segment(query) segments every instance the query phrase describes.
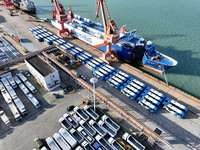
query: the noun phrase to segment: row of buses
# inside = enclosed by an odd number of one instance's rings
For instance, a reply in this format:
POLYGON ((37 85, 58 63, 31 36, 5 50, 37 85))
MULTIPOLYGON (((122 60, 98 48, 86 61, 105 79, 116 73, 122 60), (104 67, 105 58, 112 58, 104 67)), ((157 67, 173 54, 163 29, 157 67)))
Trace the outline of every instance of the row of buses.
POLYGON ((39 41, 44 41, 51 45, 52 44, 57 45, 61 47, 69 52, 75 56, 75 58, 85 64, 91 69, 93 74, 100 79, 107 82, 110 85, 119 90, 124 94, 129 97, 133 100, 137 100, 138 104, 139 104, 150 111, 151 112, 155 113, 160 105, 168 111, 174 114, 180 118, 183 118, 187 109, 186 107, 178 103, 179 102, 173 103, 176 102, 171 100, 170 102, 169 98, 166 98, 163 94, 152 88, 147 86, 138 80, 131 77, 127 74, 121 71, 116 69, 97 58, 93 56, 79 48, 73 45, 54 35, 50 32, 43 28, 39 26, 35 26, 28 29, 33 33, 35 38, 39 41), (186 109, 182 109, 183 106, 186 109))

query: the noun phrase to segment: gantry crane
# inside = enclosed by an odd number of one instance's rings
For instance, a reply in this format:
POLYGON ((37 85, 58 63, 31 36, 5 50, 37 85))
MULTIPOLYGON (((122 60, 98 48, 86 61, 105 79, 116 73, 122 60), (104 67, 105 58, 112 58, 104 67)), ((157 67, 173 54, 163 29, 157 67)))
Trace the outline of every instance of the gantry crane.
POLYGON ((99 7, 101 7, 102 18, 103 22, 104 32, 104 42, 106 45, 106 52, 99 58, 108 63, 110 63, 106 60, 108 56, 112 56, 113 54, 111 50, 111 45, 113 44, 117 44, 119 41, 119 34, 115 32, 118 30, 118 29, 114 21, 111 19, 110 14, 108 10, 108 8, 105 0, 97 0, 96 7, 96 16, 94 17, 98 18, 99 17, 98 15, 99 11, 99 7), (109 18, 108 22, 108 26, 107 23, 104 9, 104 5, 105 7, 107 12, 108 20, 109 18))
POLYGON ((3 0, 3 2, 6 8, 9 9, 9 6, 13 7, 15 9, 14 3, 10 2, 10 0, 3 0))
POLYGON ((64 28, 64 23, 68 21, 67 16, 67 14, 65 14, 65 10, 63 6, 59 1, 60 0, 50 0, 52 1, 50 2, 55 4, 55 9, 52 10, 52 16, 53 18, 58 20, 59 24, 61 25, 61 29, 59 30, 57 35, 62 38, 61 34, 63 33, 67 33, 65 34, 69 35, 69 30, 66 28, 64 28))

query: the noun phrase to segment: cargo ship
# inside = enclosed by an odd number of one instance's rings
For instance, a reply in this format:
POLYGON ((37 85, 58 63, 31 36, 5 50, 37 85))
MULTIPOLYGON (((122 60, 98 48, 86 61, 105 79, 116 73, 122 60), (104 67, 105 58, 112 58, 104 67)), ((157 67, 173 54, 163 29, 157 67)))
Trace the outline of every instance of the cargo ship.
MULTIPOLYGON (((120 35, 119 42, 116 44, 111 46, 111 47, 116 58, 120 60, 124 61, 130 64, 136 63, 156 72, 162 74, 163 72, 171 67, 176 66, 178 62, 172 58, 161 53, 156 50, 155 47, 151 41, 145 41, 144 38, 139 38, 138 34, 137 36, 135 30, 128 32, 126 30, 126 26, 124 25, 116 32, 120 35)), ((104 37, 104 28, 102 24, 100 23, 95 23, 91 21, 92 20, 85 18, 80 17, 82 16, 75 14, 74 16, 72 11, 71 8, 68 17, 68 21, 64 23, 64 28, 67 28, 72 36, 73 36, 95 47, 104 52, 106 51, 106 46, 103 39, 104 37)), ((51 21, 52 25, 57 28, 61 30, 61 25, 55 17, 51 21)))
POLYGON ((13 4, 14 2, 15 7, 27 13, 33 13, 33 15, 36 11, 36 8, 33 2, 29 0, 12 0, 13 4))

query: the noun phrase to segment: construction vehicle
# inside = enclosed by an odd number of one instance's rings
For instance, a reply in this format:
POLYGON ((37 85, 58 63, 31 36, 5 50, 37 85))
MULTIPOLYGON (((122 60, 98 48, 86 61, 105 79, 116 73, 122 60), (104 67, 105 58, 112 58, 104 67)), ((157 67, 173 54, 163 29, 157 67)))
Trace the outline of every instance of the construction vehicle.
POLYGON ((99 58, 109 64, 108 60, 107 62, 107 57, 112 56, 110 57, 114 57, 114 52, 111 51, 111 45, 116 44, 119 42, 119 34, 115 32, 118 30, 117 26, 114 21, 115 20, 112 20, 105 0, 98 0, 96 4, 96 16, 94 17, 98 18, 99 17, 98 13, 99 15, 99 8, 101 7, 102 18, 103 22, 104 32, 104 42, 106 45, 106 52, 101 55, 103 56, 99 58), (107 13, 107 14, 109 21, 108 19, 108 23, 107 25, 105 13, 104 6, 105 6, 107 13))

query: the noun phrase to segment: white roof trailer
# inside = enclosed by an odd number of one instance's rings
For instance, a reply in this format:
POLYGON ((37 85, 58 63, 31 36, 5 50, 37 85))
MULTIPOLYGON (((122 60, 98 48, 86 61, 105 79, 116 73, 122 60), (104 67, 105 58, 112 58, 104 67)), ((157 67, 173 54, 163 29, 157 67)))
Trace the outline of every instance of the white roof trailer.
POLYGON ((93 136, 92 138, 80 125, 77 129, 78 132, 91 144, 94 142, 93 136))
POLYGON ((92 136, 93 136, 97 133, 96 132, 88 123, 83 120, 82 120, 79 122, 80 124, 85 130, 87 132, 92 136))
POLYGON ((10 86, 10 85, 6 78, 2 78, 1 80, 4 85, 6 88, 10 86))
POLYGON ((28 94, 29 92, 29 91, 22 82, 20 85, 19 83, 19 88, 25 93, 23 94, 28 94))
POLYGON ((59 131, 59 132, 65 140, 69 143, 72 148, 73 148, 77 145, 77 141, 72 137, 72 135, 63 128, 62 127, 59 131))
POLYGON ((7 90, 13 100, 17 98, 18 97, 16 93, 10 85, 8 88, 7 86, 7 90))
POLYGON ((2 108, 0 108, 0 116, 4 123, 8 126, 12 125, 11 124, 10 120, 8 118, 2 108))
POLYGON ((18 121, 21 119, 22 119, 22 118, 15 105, 11 102, 11 103, 8 104, 10 109, 14 116, 17 122, 18 121))
POLYGON ((18 85, 22 83, 21 82, 19 78, 18 78, 16 74, 14 77, 13 75, 13 78, 18 85))
POLYGON ((117 132, 120 128, 120 126, 116 124, 113 120, 111 120, 108 116, 104 115, 104 117, 103 115, 101 119, 109 126, 114 130, 117 132))
POLYGON ((145 146, 144 146, 140 143, 134 138, 130 135, 127 133, 125 133, 122 137, 122 139, 126 140, 134 149, 139 150, 144 150, 145 148, 145 146))
POLYGON ((94 150, 94 149, 87 141, 83 141, 81 144, 84 148, 86 150, 94 150))
POLYGON ((51 137, 48 137, 46 140, 47 144, 51 150, 61 150, 55 142, 51 137))
POLYGON ((33 105, 37 108, 39 108, 41 106, 37 99, 30 93, 28 94, 26 94, 26 95, 33 105))
POLYGON ((0 82, 0 90, 3 91, 5 90, 5 88, 2 82, 0 82))
POLYGON ((28 81, 23 82, 25 83, 25 84, 32 93, 36 93, 37 91, 35 87, 28 81))
POLYGON ((84 139, 80 134, 79 132, 72 128, 70 131, 71 134, 74 138, 75 140, 76 138, 76 142, 77 140, 80 145, 82 143, 84 139))
POLYGON ((103 138, 99 135, 98 135, 94 138, 107 150, 113 150, 113 147, 103 138))
POLYGON ((125 150, 116 140, 111 137, 108 139, 108 143, 115 149, 113 150, 125 150))
POLYGON ((14 99, 14 102, 21 113, 23 115, 24 115, 28 112, 27 111, 25 107, 19 98, 15 98, 17 99, 14 99))
POLYGON ((11 97, 10 97, 9 93, 5 90, 3 91, 1 91, 3 96, 5 100, 8 104, 11 103, 12 103, 11 97))
POLYGON ((88 115, 94 119, 95 120, 97 120, 99 117, 99 115, 95 112, 88 106, 86 105, 84 108, 84 109, 88 115))
POLYGON ((106 123, 101 120, 98 122, 98 124, 102 129, 103 127, 103 131, 104 129, 111 137, 115 137, 117 133, 118 132, 114 132, 116 131, 114 130, 107 125, 106 123))
POLYGON ((17 88, 17 86, 12 76, 8 76, 7 79, 10 84, 13 88, 17 88))
POLYGON ((59 133, 55 133, 53 136, 53 137, 60 147, 64 150, 71 150, 71 148, 68 144, 62 137, 59 133))
POLYGON ((74 109, 75 112, 85 121, 89 120, 89 116, 78 107, 76 106, 74 109))
POLYGON ((97 123, 97 122, 91 119, 89 122, 89 123, 98 133, 99 134, 103 137, 105 136, 107 132, 102 129, 97 123))
POLYGON ((24 82, 28 80, 27 79, 21 72, 16 75, 24 82))

